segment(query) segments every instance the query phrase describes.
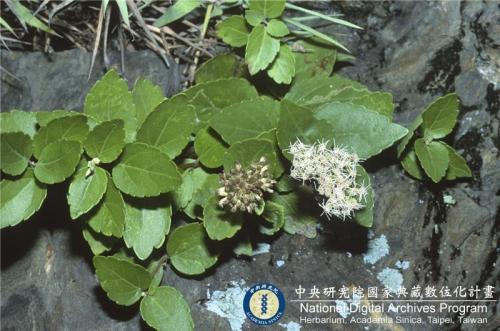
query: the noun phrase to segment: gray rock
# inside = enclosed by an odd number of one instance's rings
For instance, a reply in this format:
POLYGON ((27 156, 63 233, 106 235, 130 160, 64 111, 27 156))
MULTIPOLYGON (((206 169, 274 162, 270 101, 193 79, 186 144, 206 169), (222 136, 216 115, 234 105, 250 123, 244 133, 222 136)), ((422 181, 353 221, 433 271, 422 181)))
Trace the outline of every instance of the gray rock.
MULTIPOLYGON (((299 305, 292 302, 296 287, 382 286, 377 276, 385 268, 395 269, 398 261, 410 262, 407 270, 398 270, 406 287, 431 285, 441 287, 498 285, 500 201, 499 115, 498 67, 499 51, 498 8, 496 2, 386 2, 382 5, 366 2, 340 2, 327 6, 323 3, 314 4, 326 12, 339 11, 366 29, 343 40, 356 56, 355 65, 337 67, 342 74, 367 84, 370 88, 391 91, 398 105, 395 119, 408 124, 432 99, 456 89, 462 103, 458 126, 453 135, 454 145, 466 157, 474 172, 473 180, 439 185, 416 182, 403 173, 390 150, 367 163, 376 192, 375 223, 372 233, 350 223, 324 222, 318 239, 282 235, 272 240, 271 252, 255 256, 252 260, 228 258, 206 275, 192 279, 181 277, 168 266, 163 282, 178 288, 189 301, 198 330, 230 330, 228 321, 206 310, 207 291, 225 291, 235 281, 248 286, 258 282, 270 282, 280 287, 289 301, 282 322, 300 322, 299 305), (387 239, 390 253, 371 266, 363 262, 370 236, 378 238, 383 234, 387 239), (444 194, 453 196, 457 204, 447 206, 443 203, 444 194), (494 68, 486 75, 480 68, 494 68), (285 261, 279 268, 276 260, 285 261)), ((136 315, 137 308, 123 309, 110 303, 97 285, 89 262, 90 254, 71 221, 65 219, 63 229, 55 227, 53 217, 68 214, 50 205, 35 219, 2 233, 2 328, 12 330, 34 329, 63 330, 134 330, 143 326, 136 315)), ((11 87, 2 87, 2 108, 48 109, 56 107, 79 108, 90 83, 86 83, 88 55, 74 51, 53 55, 54 61, 49 63, 39 54, 3 54, 3 61, 11 72, 22 78, 24 91, 21 96, 11 87), (54 93, 45 87, 49 83, 57 87, 54 93)), ((161 61, 143 52, 129 68, 137 74, 166 79, 165 68, 161 61)), ((455 325, 403 324, 397 326, 405 330, 453 330, 455 325)), ((495 304, 488 304, 488 325, 481 325, 482 329, 493 330, 500 322, 495 304)), ((337 325, 304 325, 305 330, 337 330, 337 325)), ((256 329, 248 320, 243 326, 244 330, 256 329)), ((350 325, 349 329, 362 330, 365 325, 350 325)), ((478 325, 462 325, 465 330, 477 329, 478 325)), ((457 318, 456 314, 442 313, 442 317, 457 318)), ((165 89, 172 81, 159 80, 165 89)), ((168 77, 179 77, 179 72, 169 72, 168 77)), ((370 330, 386 328, 383 326, 370 325, 370 330)), ((271 330, 283 330, 279 325, 271 330)))

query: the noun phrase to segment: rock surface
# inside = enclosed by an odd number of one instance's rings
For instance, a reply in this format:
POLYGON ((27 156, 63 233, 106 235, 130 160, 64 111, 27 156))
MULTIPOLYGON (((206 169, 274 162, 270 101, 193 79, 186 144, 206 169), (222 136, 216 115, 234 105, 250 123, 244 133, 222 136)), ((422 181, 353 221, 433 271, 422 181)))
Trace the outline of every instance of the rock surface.
MULTIPOLYGON (((193 280, 180 277, 168 267, 163 281, 178 288, 189 301, 198 330, 231 330, 229 321, 206 309, 207 291, 225 291, 229 288, 250 286, 258 282, 270 282, 280 287, 288 299, 296 297, 294 289, 300 285, 305 288, 338 286, 397 286, 400 280, 405 287, 434 285, 440 287, 499 285, 500 167, 499 148, 500 96, 500 32, 498 3, 492 2, 386 2, 382 3, 345 2, 332 4, 317 3, 326 12, 335 9, 366 29, 358 33, 348 32, 349 36, 345 42, 357 58, 352 66, 337 66, 340 73, 367 84, 371 89, 393 92, 397 105, 396 120, 405 124, 410 123, 426 105, 438 96, 456 90, 461 100, 459 123, 453 134, 454 144, 471 165, 474 175, 473 180, 436 186, 417 182, 405 175, 390 152, 384 153, 368 164, 376 192, 375 225, 370 232, 348 223, 324 223, 317 239, 282 235, 271 243, 270 252, 257 255, 251 261, 232 258, 222 262, 213 272, 193 280), (443 195, 451 195, 457 202, 453 205, 444 205, 443 195)), ((15 228, 2 231, 2 330, 42 329, 51 330, 135 330, 146 327, 137 316, 137 308, 123 309, 110 303, 98 287, 90 263, 90 252, 70 219, 56 220, 68 212, 53 202, 65 196, 53 196, 38 217, 15 228)), ((21 79, 17 85, 3 75, 2 109, 17 108, 36 110, 59 108, 80 108, 91 82, 86 81, 90 55, 72 51, 54 55, 50 62, 41 54, 2 54, 2 66, 21 79)), ((174 69, 167 72, 160 60, 145 52, 127 55, 130 81, 139 74, 154 79, 170 92, 179 87, 179 72, 174 69)), ((402 324, 379 325, 370 324, 368 329, 427 330, 455 330, 457 325, 402 324)), ((270 329, 282 330, 285 326, 296 327, 292 322, 300 322, 299 306, 289 301, 284 319, 270 329)), ((480 325, 481 329, 492 330, 500 325, 498 306, 488 303, 488 325, 480 325)), ((339 325, 303 325, 303 330, 339 330, 339 325)), ((363 330, 366 325, 354 324, 343 328, 363 330)), ((464 330, 477 330, 479 325, 461 325, 464 330)), ((243 330, 255 329, 248 321, 244 321, 243 330)), ((92 77, 98 77, 102 71, 97 69, 92 77)), ((458 315, 442 313, 441 317, 458 315)))

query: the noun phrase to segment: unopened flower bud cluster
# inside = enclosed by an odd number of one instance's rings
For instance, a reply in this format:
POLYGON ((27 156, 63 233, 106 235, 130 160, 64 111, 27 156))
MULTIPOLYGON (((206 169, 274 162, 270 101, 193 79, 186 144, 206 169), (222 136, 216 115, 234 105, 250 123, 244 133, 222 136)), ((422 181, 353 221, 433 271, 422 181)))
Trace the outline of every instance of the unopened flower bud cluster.
POLYGON ((289 151, 293 156, 291 172, 291 176, 296 179, 312 183, 317 192, 325 198, 319 205, 328 217, 335 216, 344 219, 351 216, 352 212, 364 207, 363 203, 366 197, 368 189, 364 184, 359 184, 356 182, 357 170, 359 159, 357 155, 339 147, 328 148, 328 142, 323 142, 310 145, 305 144, 298 140, 291 145, 289 151))
POLYGON ((223 186, 218 189, 218 195, 222 198, 219 202, 220 207, 228 206, 232 212, 243 211, 250 213, 254 212, 262 202, 264 193, 266 192, 273 193, 272 187, 276 183, 269 173, 269 167, 265 158, 263 157, 257 162, 253 162, 248 168, 243 168, 240 163, 236 163, 233 169, 228 172, 225 171, 220 178, 220 182, 223 186))

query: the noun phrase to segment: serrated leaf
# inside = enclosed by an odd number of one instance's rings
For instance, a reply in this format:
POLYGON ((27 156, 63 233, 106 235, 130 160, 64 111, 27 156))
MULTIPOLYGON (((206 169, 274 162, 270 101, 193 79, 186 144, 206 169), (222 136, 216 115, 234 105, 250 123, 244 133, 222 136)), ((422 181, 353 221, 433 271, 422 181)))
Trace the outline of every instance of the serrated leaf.
POLYGON ((285 23, 280 20, 276 19, 271 19, 268 23, 266 29, 266 30, 271 36, 280 38, 285 36, 289 34, 290 32, 288 28, 285 23))
POLYGON ((120 119, 124 121, 124 126, 126 134, 126 141, 129 142, 134 139, 137 128, 137 120, 134 102, 132 95, 128 90, 127 83, 120 77, 116 71, 110 70, 104 75, 102 79, 95 83, 86 97, 84 107, 84 113, 90 115, 99 122, 103 122, 116 119, 120 119))
POLYGON ((146 321, 148 325, 158 330, 163 331, 173 330, 180 331, 189 331, 194 330, 194 322, 193 322, 188 304, 179 291, 172 287, 160 286, 153 293, 148 295, 141 301, 140 308, 141 317, 146 321))
POLYGON ((326 139, 332 135, 332 127, 324 121, 318 120, 310 109, 299 106, 287 100, 282 100, 281 103, 280 117, 278 125, 277 134, 278 143, 284 156, 291 160, 291 156, 287 151, 292 143, 293 143, 298 139, 307 144, 313 144, 319 140, 326 139))
POLYGON ((346 103, 334 102, 323 106, 313 115, 319 120, 324 121, 330 124, 332 128, 332 135, 323 138, 333 141, 337 145, 351 149, 362 159, 366 159, 379 153, 407 134, 407 129, 399 125, 390 122, 388 118, 375 112, 368 110, 364 107, 346 103))
POLYGON ((0 169, 5 173, 14 176, 22 174, 25 170, 32 154, 32 142, 29 136, 21 132, 11 132, 3 133, 2 131, 0 141, 0 169))
POLYGON ((218 253, 209 248, 208 238, 202 224, 196 223, 180 226, 173 231, 169 237, 167 244, 167 252, 175 269, 184 274, 189 275, 195 275, 203 273, 217 262, 218 258, 218 253))
POLYGON ((125 211, 125 229, 123 237, 127 247, 132 248, 139 259, 144 260, 148 258, 152 252, 154 248, 159 248, 164 243, 165 237, 170 230, 172 210, 168 201, 163 197, 148 199, 136 199, 127 201, 125 211))
POLYGON ((431 142, 428 144, 426 144, 424 139, 420 138, 415 141, 415 151, 419 161, 426 174, 436 183, 440 181, 445 175, 449 165, 449 161, 448 150, 442 143, 438 142, 431 142))
POLYGON ((290 234, 299 234, 309 238, 315 238, 317 234, 317 229, 316 227, 319 220, 319 216, 320 212, 314 204, 315 203, 314 196, 311 191, 303 187, 301 187, 294 191, 286 194, 282 194, 276 193, 272 194, 270 201, 271 201, 283 206, 285 212, 283 230, 290 234))
POLYGON ((366 171, 362 166, 358 166, 357 169, 356 183, 363 186, 367 187, 367 194, 365 200, 361 202, 365 207, 359 210, 356 210, 353 215, 353 219, 359 224, 365 227, 370 228, 372 227, 374 218, 373 214, 374 202, 374 192, 371 183, 370 177, 366 171))
POLYGON ((82 169, 75 174, 69 187, 68 196, 68 202, 70 209, 70 215, 72 219, 76 219, 89 211, 100 202, 106 191, 108 178, 107 177, 106 171, 99 167, 95 167, 93 173, 87 176, 87 169, 82 169))
POLYGON ((265 157, 266 161, 269 166, 269 172, 275 177, 279 177, 283 170, 279 165, 279 162, 275 150, 274 142, 264 139, 252 138, 250 139, 242 140, 230 146, 224 157, 223 165, 225 171, 229 171, 234 167, 236 162, 239 162, 243 168, 250 166, 251 163, 259 161, 261 157, 265 157))
POLYGON ((227 150, 226 146, 225 146, 223 141, 221 141, 211 129, 204 129, 199 131, 195 138, 194 145, 195 153, 197 154, 200 161, 203 165, 209 168, 217 168, 223 165, 223 157, 227 150))
POLYGON ((137 142, 141 142, 155 147, 173 159, 180 154, 189 141, 191 134, 194 130, 196 114, 193 107, 188 104, 188 100, 186 96, 181 94, 163 102, 147 117, 137 134, 137 142))
POLYGON ((212 117, 209 125, 216 130, 226 142, 230 145, 242 140, 255 137, 262 133, 276 128, 279 117, 279 110, 280 104, 272 99, 268 98, 257 98, 259 99, 250 100, 228 106, 212 117))
POLYGON ((151 81, 143 78, 139 78, 136 82, 133 89, 132 94, 135 106, 136 106, 137 126, 139 129, 147 117, 165 98, 162 89, 151 81))
POLYGON ((286 45, 282 45, 278 55, 268 70, 267 73, 276 83, 281 84, 290 84, 295 74, 295 59, 293 54, 290 48, 286 45))
POLYGON ((217 196, 212 196, 205 205, 203 211, 203 224, 208 235, 213 240, 222 240, 233 237, 241 228, 243 223, 243 217, 241 213, 233 213, 225 209, 218 206, 218 200, 217 196))
POLYGON ((0 132, 4 133, 17 132, 21 132, 27 134, 30 138, 34 137, 37 130, 36 126, 37 124, 36 113, 15 110, 8 112, 0 112, 0 132))
POLYGON ((365 86, 357 82, 350 80, 338 75, 335 75, 331 77, 317 76, 311 79, 297 81, 286 95, 285 99, 293 102, 300 106, 312 108, 316 108, 324 104, 331 102, 335 96, 336 96, 347 88, 352 89, 369 91, 365 86))
POLYGON ((261 12, 254 10, 246 10, 245 13, 245 18, 249 25, 254 26, 254 27, 257 26, 261 23, 262 23, 265 18, 265 17, 261 12))
POLYGON ((154 23, 154 27, 162 27, 171 23, 183 17, 191 12, 201 6, 201 0, 177 0, 172 6, 168 7, 164 14, 157 19, 154 23))
POLYGON ((232 78, 228 79, 222 79, 196 85, 182 92, 188 97, 189 104, 195 107, 196 117, 196 131, 207 126, 210 119, 217 111, 235 103, 243 101, 257 98, 258 94, 254 86, 250 84, 247 80, 239 78, 232 78))
POLYGON ((114 185, 112 180, 108 177, 106 192, 102 200, 96 209, 95 209, 90 213, 86 215, 90 227, 97 232, 107 236, 113 236, 119 238, 123 236, 125 217, 125 207, 122 195, 118 189, 114 185))
POLYGON ((36 115, 36 119, 40 127, 46 126, 48 124, 53 120, 65 117, 76 116, 81 116, 81 113, 75 111, 61 110, 53 110, 51 111, 39 111, 35 113, 36 115))
POLYGON ((35 212, 39 210, 47 194, 46 186, 36 180, 32 170, 28 169, 20 178, 12 179, 3 179, 0 183, 0 228, 4 228, 8 226, 13 226, 21 222, 30 218, 35 212))
POLYGON ((174 162, 172 162, 168 156, 155 148, 142 143, 133 143, 125 146, 124 151, 118 163, 113 169, 112 174, 113 180, 118 189, 125 193, 135 197, 153 197, 173 190, 181 184, 181 176, 174 162))
POLYGON ((85 141, 89 132, 89 128, 87 124, 87 119, 84 115, 78 114, 80 115, 70 116, 54 119, 45 126, 41 127, 35 136, 33 142, 33 154, 38 160, 44 148, 51 143, 60 140, 75 141, 81 143, 85 141))
POLYGON ((285 207, 278 203, 271 201, 266 201, 265 207, 263 211, 262 216, 267 222, 271 224, 271 228, 266 225, 261 225, 258 231, 266 235, 273 235, 277 232, 284 226, 285 220, 285 207))
POLYGON ((152 280, 150 273, 142 266, 111 256, 94 256, 93 262, 96 272, 96 274, 101 286, 111 300, 121 305, 129 306, 135 303, 141 298, 142 292, 147 290, 152 280))
POLYGON ((298 48, 303 50, 294 53, 295 61, 295 82, 308 79, 317 76, 329 76, 332 72, 335 64, 337 51, 332 46, 313 40, 302 40, 297 42, 298 48))
POLYGON ((245 60, 248 65, 250 75, 254 75, 260 71, 267 68, 275 58, 279 51, 280 47, 280 41, 268 35, 263 26, 259 24, 259 26, 254 27, 248 38, 245 54, 245 60))
POLYGON ((121 153, 125 144, 125 134, 123 120, 113 120, 104 122, 96 126, 91 132, 87 138, 84 145, 85 150, 88 155, 93 158, 97 158, 104 163, 109 163, 114 161, 121 153))
POLYGON ((279 16, 283 13, 285 6, 285 0, 249 0, 249 9, 259 12, 266 18, 275 18, 279 16))
POLYGON ((424 137, 428 140, 443 138, 451 132, 455 125, 459 110, 458 108, 459 104, 457 96, 455 93, 451 93, 436 100, 422 113, 422 126, 424 130, 424 137))
POLYGON ((385 116, 392 121, 392 116, 394 109, 393 98, 392 94, 383 92, 370 92, 360 96, 349 99, 349 103, 350 102, 356 105, 363 106, 368 109, 379 113, 385 116))
POLYGON ((458 178, 464 178, 471 177, 472 173, 465 159, 460 155, 450 146, 442 142, 440 143, 445 146, 448 151, 449 161, 449 166, 447 170, 446 177, 447 180, 454 180, 458 178))
POLYGON ((407 134, 401 141, 398 145, 397 148, 397 153, 398 159, 402 155, 406 148, 406 147, 413 137, 415 132, 417 129, 422 123, 422 118, 419 114, 419 116, 417 116, 408 129, 408 133, 407 134))
POLYGON ((220 22, 216 26, 217 36, 223 40, 227 44, 233 47, 241 47, 247 44, 248 39, 250 31, 247 26, 245 19, 241 16, 237 15, 233 15, 220 22))
POLYGON ((90 227, 86 227, 82 230, 82 234, 85 240, 88 244, 91 250, 94 255, 99 255, 110 250, 116 242, 116 237, 107 237, 94 231, 90 227))
POLYGON ((58 183, 63 181, 74 173, 83 151, 81 144, 75 141, 58 140, 51 143, 43 149, 37 162, 34 171, 36 178, 42 182, 48 184, 58 183))
POLYGON ((409 174, 415 178, 419 180, 423 180, 424 178, 424 174, 418 162, 417 157, 413 148, 404 155, 401 161, 401 164, 405 171, 409 174))
POLYGON ((163 256, 157 259, 154 258, 150 259, 150 263, 147 267, 148 272, 152 275, 153 279, 149 287, 148 292, 149 293, 151 293, 157 289, 160 285, 162 281, 164 273, 165 256, 163 256))
POLYGON ((226 78, 239 77, 245 77, 245 69, 242 64, 234 55, 230 54, 221 54, 223 55, 218 55, 211 59, 203 63, 197 70, 195 76, 195 80, 197 84, 204 83, 212 81, 226 78))

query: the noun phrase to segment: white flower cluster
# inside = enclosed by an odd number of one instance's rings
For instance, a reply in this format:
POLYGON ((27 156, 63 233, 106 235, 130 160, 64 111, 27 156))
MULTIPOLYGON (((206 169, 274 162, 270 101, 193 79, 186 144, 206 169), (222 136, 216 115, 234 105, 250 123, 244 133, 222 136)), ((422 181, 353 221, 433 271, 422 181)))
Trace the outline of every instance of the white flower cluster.
POLYGON ((368 187, 363 183, 356 183, 357 167, 360 160, 356 154, 350 152, 343 148, 339 147, 328 148, 328 142, 326 141, 310 145, 305 144, 298 140, 290 146, 289 151, 293 156, 291 172, 291 176, 296 179, 312 183, 316 191, 325 198, 319 205, 323 210, 327 217, 335 216, 344 219, 350 216, 353 211, 364 207, 363 203, 366 198, 368 187))

